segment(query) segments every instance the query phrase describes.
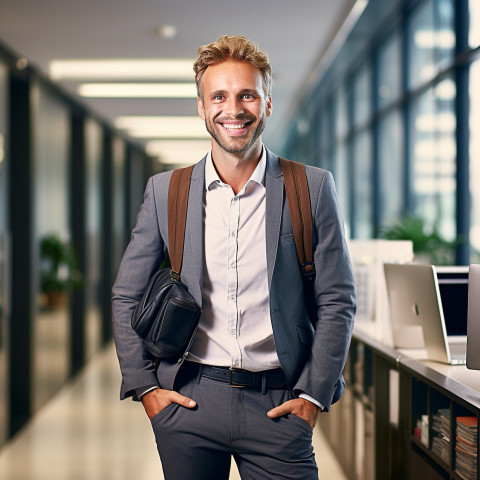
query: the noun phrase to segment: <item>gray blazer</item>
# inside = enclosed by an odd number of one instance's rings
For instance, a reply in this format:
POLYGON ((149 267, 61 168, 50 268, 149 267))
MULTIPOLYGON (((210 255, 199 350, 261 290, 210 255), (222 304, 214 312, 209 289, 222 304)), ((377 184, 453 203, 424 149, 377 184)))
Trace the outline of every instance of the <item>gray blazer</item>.
MULTIPOLYGON (((267 149, 266 186, 266 240, 268 284, 270 291, 270 314, 278 357, 290 388, 304 392, 321 402, 326 408, 339 399, 344 391, 343 370, 350 342, 356 305, 353 275, 344 235, 343 225, 331 174, 323 169, 306 166, 310 194, 313 223, 314 260, 317 273, 314 288, 318 312, 315 326, 311 321, 307 312, 301 274, 299 269, 282 172, 277 156, 267 149)), ((130 327, 131 312, 140 299, 151 276, 161 264, 168 252, 167 211, 167 195, 171 171, 153 176, 148 182, 142 206, 129 244, 122 260, 113 290, 113 318, 115 343, 122 373, 121 399, 134 395, 136 388, 158 383, 162 388, 173 389, 175 377, 181 364, 177 359, 160 361, 157 372, 140 339, 130 327)), ((198 304, 202 305, 203 264, 204 246, 203 203, 205 187, 205 158, 193 168, 189 197, 181 278, 198 304)))

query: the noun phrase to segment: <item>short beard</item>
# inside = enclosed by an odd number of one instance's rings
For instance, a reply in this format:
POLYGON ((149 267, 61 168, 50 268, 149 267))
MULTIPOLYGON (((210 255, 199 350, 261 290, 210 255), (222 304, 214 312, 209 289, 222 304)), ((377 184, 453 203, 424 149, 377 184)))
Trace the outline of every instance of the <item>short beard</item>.
MULTIPOLYGON (((263 132, 265 128, 266 124, 265 118, 261 118, 252 136, 248 142, 244 146, 240 148, 233 148, 228 146, 216 133, 214 129, 211 125, 209 121, 205 120, 206 129, 217 144, 225 151, 231 154, 238 154, 243 153, 249 150, 256 142, 263 132)), ((245 118, 238 117, 237 120, 243 120, 245 118)), ((224 127, 219 124, 222 129, 224 127)), ((247 118, 246 121, 250 121, 247 118)))

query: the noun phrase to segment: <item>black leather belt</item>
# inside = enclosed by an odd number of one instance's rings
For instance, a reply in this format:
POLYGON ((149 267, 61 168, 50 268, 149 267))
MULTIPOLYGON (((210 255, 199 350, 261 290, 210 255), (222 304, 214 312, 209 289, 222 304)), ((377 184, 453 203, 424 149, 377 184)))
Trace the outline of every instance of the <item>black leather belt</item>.
POLYGON ((231 369, 227 367, 221 367, 201 365, 201 376, 207 378, 230 384, 233 387, 242 387, 262 389, 281 389, 286 388, 286 380, 281 369, 267 370, 259 372, 254 372, 238 369, 231 369))

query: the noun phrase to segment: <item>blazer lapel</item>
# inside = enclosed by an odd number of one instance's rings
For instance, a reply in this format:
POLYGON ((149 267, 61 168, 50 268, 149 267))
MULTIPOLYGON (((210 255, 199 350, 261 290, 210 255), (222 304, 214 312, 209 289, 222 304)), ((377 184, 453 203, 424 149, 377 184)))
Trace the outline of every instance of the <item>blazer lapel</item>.
POLYGON ((280 232, 282 215, 284 188, 283 176, 278 157, 267 149, 267 163, 265 179, 266 193, 266 245, 268 283, 270 289, 273 274, 280 232))
POLYGON ((205 158, 198 162, 195 166, 192 173, 188 202, 187 229, 190 242, 192 255, 191 260, 191 264, 198 280, 198 291, 200 296, 197 300, 201 302, 201 292, 203 284, 204 231, 203 210, 203 206, 205 183, 205 158))

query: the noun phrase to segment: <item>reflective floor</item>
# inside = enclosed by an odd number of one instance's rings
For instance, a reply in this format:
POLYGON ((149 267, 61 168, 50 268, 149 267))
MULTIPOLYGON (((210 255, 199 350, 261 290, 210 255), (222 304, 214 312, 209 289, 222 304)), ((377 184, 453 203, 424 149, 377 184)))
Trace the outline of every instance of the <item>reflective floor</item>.
MULTIPOLYGON (((92 359, 84 371, 41 409, 27 427, 10 442, 0 449, 0 479, 7 480, 159 480, 163 478, 150 425, 141 405, 130 401, 119 402, 118 397, 120 377, 113 347, 109 347, 92 359)), ((313 436, 320 479, 342 480, 346 478, 317 427, 313 436)), ((241 479, 233 465, 230 479, 235 480, 241 479)))

